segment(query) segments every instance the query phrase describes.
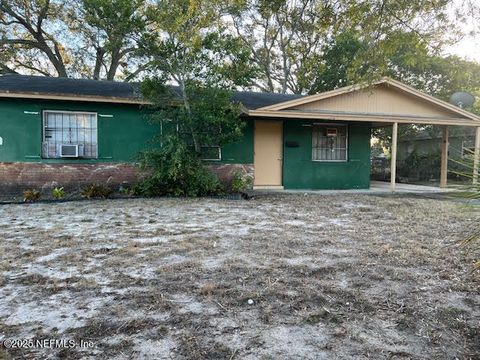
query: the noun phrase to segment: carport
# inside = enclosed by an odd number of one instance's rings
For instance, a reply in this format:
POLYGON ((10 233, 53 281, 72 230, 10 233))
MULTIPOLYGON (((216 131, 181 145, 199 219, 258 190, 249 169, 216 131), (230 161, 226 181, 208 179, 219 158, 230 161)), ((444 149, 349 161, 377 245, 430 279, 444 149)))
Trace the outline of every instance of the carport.
MULTIPOLYGON (((443 135, 440 180, 440 188, 447 188, 449 134, 449 127, 456 126, 476 127, 476 135, 473 172, 473 182, 478 183, 478 178, 480 154, 480 117, 460 108, 426 94, 402 83, 389 78, 385 78, 370 85, 354 85, 314 95, 299 98, 252 110, 248 110, 247 114, 255 119, 279 120, 317 121, 321 124, 331 122, 336 124, 347 123, 363 123, 368 128, 392 126, 391 165, 390 190, 395 191, 397 187, 396 182, 396 173, 398 130, 398 126, 402 124, 434 125, 441 126, 443 135)), ((284 137, 285 130, 277 132, 283 141, 289 142, 284 137)), ((268 135, 268 141, 273 144, 271 131, 268 135)), ((272 157, 270 164, 274 164, 277 159, 272 157)), ((273 156, 277 158, 281 152, 277 151, 273 156)), ((255 169, 260 168, 255 160, 255 169)), ((266 170, 271 172, 271 167, 266 170)))

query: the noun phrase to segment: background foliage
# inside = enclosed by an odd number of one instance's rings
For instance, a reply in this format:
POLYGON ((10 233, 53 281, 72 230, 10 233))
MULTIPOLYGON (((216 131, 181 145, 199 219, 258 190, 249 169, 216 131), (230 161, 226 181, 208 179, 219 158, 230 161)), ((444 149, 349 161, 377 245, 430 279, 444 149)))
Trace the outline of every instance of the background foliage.
POLYGON ((137 80, 152 75, 164 77, 165 81, 181 84, 178 68, 190 73, 190 77, 215 83, 234 78, 236 86, 286 93, 311 93, 328 90, 359 81, 369 81, 384 75, 391 76, 444 99, 456 90, 479 91, 478 64, 453 56, 444 57, 442 50, 465 35, 461 24, 469 21, 474 24, 480 17, 479 5, 472 0, 460 4, 453 0, 422 0, 418 1, 374 0, 361 1, 341 0, 127 0, 0 0, 0 73, 17 72, 56 76, 84 77, 98 79, 137 80))

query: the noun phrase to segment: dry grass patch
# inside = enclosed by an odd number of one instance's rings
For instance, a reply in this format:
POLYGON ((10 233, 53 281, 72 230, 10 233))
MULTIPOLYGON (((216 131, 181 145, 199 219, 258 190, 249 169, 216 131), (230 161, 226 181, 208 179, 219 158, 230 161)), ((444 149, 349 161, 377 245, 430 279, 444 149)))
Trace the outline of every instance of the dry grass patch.
POLYGON ((370 358, 401 359, 478 358, 480 345, 480 297, 479 274, 471 272, 471 262, 480 256, 471 249, 459 247, 457 242, 471 232, 472 214, 456 203, 443 200, 396 196, 381 197, 361 195, 275 195, 248 201, 230 201, 207 199, 141 199, 49 204, 0 206, 0 332, 9 338, 37 336, 95 341, 94 349, 8 351, 0 355, 14 358, 55 357, 78 358, 257 359, 370 358), (58 218, 57 213, 70 214, 58 218))

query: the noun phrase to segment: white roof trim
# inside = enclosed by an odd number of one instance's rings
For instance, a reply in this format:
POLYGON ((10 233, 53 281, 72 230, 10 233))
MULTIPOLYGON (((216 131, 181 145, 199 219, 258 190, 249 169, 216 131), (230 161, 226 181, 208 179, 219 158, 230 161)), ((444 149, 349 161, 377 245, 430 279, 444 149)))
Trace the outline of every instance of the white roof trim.
POLYGON ((131 98, 109 97, 89 95, 61 94, 25 92, 16 92, 0 91, 0 98, 8 98, 31 99, 54 100, 68 101, 91 102, 111 103, 126 104, 136 104, 140 105, 145 104, 150 104, 149 102, 139 99, 131 98))
POLYGON ((403 124, 415 124, 453 126, 465 126, 480 127, 480 121, 470 119, 462 118, 423 117, 405 116, 392 114, 392 115, 367 114, 362 113, 322 112, 311 111, 293 110, 280 111, 272 110, 248 110, 247 115, 253 117, 267 117, 273 119, 306 119, 326 121, 330 120, 337 121, 351 121, 371 123, 393 123, 397 122, 403 124))

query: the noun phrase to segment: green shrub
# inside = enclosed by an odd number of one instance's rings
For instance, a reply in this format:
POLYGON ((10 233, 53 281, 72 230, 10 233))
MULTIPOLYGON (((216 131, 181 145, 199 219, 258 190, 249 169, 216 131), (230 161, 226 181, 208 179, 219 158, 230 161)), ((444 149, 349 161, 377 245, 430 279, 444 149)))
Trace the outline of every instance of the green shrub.
POLYGON ((125 196, 129 196, 133 195, 133 189, 130 187, 121 185, 119 188, 119 193, 125 196))
POLYGON ((252 177, 249 176, 244 174, 240 171, 235 171, 233 175, 232 180, 230 186, 232 192, 237 193, 241 193, 250 188, 252 187, 253 181, 252 177))
POLYGON ((81 190, 81 196, 87 198, 87 199, 96 198, 108 198, 112 195, 113 191, 110 187, 99 184, 94 183, 84 186, 81 190))
POLYGON ((52 191, 52 196, 56 199, 61 199, 65 197, 65 191, 63 187, 55 187, 52 191))
POLYGON ((23 198, 24 202, 34 202, 39 200, 41 196, 41 192, 35 189, 28 189, 23 192, 23 198))
POLYGON ((223 189, 217 176, 208 169, 207 169, 199 158, 184 142, 174 137, 168 137, 160 149, 142 153, 140 157, 140 161, 142 168, 146 169, 150 172, 149 176, 135 186, 133 190, 135 194, 145 196, 184 196, 191 197, 222 194, 223 189))

